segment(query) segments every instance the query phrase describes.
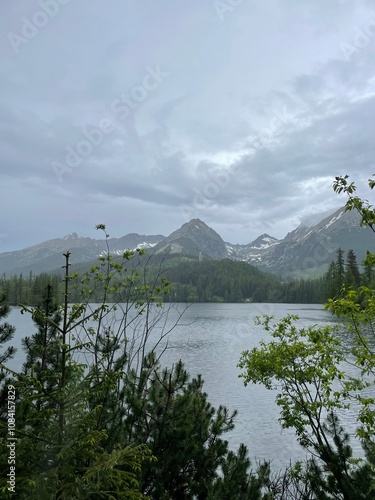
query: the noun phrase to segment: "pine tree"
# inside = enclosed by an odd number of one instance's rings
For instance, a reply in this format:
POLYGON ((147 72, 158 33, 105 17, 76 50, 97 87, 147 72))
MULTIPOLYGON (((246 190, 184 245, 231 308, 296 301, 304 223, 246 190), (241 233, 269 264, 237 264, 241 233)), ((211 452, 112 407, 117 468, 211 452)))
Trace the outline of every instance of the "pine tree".
MULTIPOLYGON (((15 328, 7 322, 3 322, 5 323, 0 324, 0 346, 11 341, 13 337, 15 332, 15 328)), ((13 358, 16 351, 13 346, 8 346, 5 351, 0 353, 0 368, 8 361, 13 358)), ((10 311, 10 307, 2 303, 7 299, 4 294, 0 299, 0 320, 5 319, 8 315, 10 311)))
POLYGON ((332 261, 326 274, 324 278, 324 294, 325 300, 337 296, 337 288, 336 265, 334 261, 332 261))
POLYGON ((323 283, 324 293, 324 299, 326 300, 329 298, 340 297, 342 292, 342 287, 344 286, 346 277, 345 269, 344 252, 340 247, 336 252, 337 256, 336 261, 332 261, 327 272, 324 277, 323 283))
POLYGON ((345 282, 345 272, 344 251, 340 248, 339 248, 336 253, 337 253, 336 266, 336 292, 335 296, 341 295, 340 294, 343 286, 345 282))
POLYGON ((32 318, 38 331, 30 337, 26 337, 22 340, 22 344, 26 353, 26 359, 23 368, 25 374, 31 374, 39 380, 43 380, 46 385, 45 390, 51 390, 56 380, 56 373, 59 369, 60 344, 58 328, 61 322, 61 311, 58 305, 52 301, 52 284, 48 283, 43 305, 38 307, 34 310, 32 318), (50 374, 46 377, 47 371, 50 374))
POLYGON ((345 283, 347 287, 351 286, 358 289, 361 285, 361 278, 359 269, 356 256, 353 250, 351 248, 347 254, 347 258, 345 278, 345 283))
POLYGON ((311 491, 316 499, 329 499, 336 498, 330 495, 335 492, 339 492, 339 498, 346 500, 356 499, 361 500, 367 500, 373 497, 374 490, 375 472, 370 461, 362 463, 356 468, 352 467, 353 451, 349 444, 349 436, 340 424, 337 416, 332 413, 327 416, 327 422, 323 424, 324 431, 331 437, 333 444, 323 443, 316 447, 317 454, 322 460, 324 465, 314 457, 309 462, 306 477, 308 483, 311 491))
POLYGON ((136 443, 146 443, 157 461, 144 463, 142 470, 141 487, 143 493, 151 498, 159 499, 230 498, 241 500, 245 498, 262 498, 261 492, 266 483, 264 474, 251 473, 246 447, 242 445, 237 454, 228 450, 228 443, 222 437, 235 426, 233 422, 237 412, 230 412, 227 408, 220 406, 216 411, 207 400, 207 395, 203 391, 203 379, 199 376, 191 380, 181 360, 170 369, 162 369, 154 356, 150 355, 145 360, 142 371, 139 375, 133 370, 127 376, 121 398, 127 408, 123 432, 136 443), (255 496, 244 496, 251 491, 255 496), (227 492, 231 493, 229 497, 225 496, 227 492))

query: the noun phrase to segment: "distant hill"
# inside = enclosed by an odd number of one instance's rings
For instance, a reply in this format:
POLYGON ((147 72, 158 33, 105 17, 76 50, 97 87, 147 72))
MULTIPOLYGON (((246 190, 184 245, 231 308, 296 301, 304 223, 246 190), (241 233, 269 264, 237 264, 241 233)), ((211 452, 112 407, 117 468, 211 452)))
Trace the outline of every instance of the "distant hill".
MULTIPOLYGON (((32 272, 36 274, 43 272, 50 272, 59 269, 63 264, 62 254, 68 251, 72 252, 70 260, 71 265, 94 261, 100 255, 107 251, 106 241, 103 239, 95 239, 79 236, 74 232, 63 237, 54 239, 17 251, 0 253, 0 274, 12 275, 32 272)), ((148 236, 131 233, 120 238, 109 238, 108 243, 111 251, 116 254, 122 253, 126 249, 144 248, 148 249, 153 247, 160 241, 166 237, 162 235, 154 235, 148 236)))

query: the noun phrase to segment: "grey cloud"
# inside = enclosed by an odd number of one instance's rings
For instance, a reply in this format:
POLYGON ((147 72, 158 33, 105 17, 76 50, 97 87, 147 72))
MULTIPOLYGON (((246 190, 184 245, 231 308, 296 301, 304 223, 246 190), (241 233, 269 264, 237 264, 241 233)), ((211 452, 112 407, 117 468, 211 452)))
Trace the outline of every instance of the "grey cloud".
POLYGON ((341 199, 331 191, 333 176, 348 173, 364 187, 366 178, 372 175, 375 99, 375 67, 374 38, 347 61, 339 46, 342 42, 352 43, 356 32, 370 16, 371 3, 279 0, 272 11, 263 1, 244 2, 220 20, 211 3, 194 0, 186 4, 169 0, 160 3, 112 0, 110 8, 97 0, 88 3, 71 2, 15 55, 6 37, 8 30, 19 30, 22 16, 32 16, 39 2, 10 3, 0 21, 2 65, 0 107, 0 171, 6 202, 24 208, 10 210, 0 229, 10 249, 12 239, 22 245, 13 228, 18 226, 26 244, 56 236, 56 216, 62 234, 75 230, 84 234, 104 217, 116 236, 128 231, 170 233, 191 213, 213 225, 228 242, 248 242, 264 231, 282 238, 302 216, 315 211, 315 205, 334 210, 341 199), (65 163, 67 145, 74 148, 84 139, 83 128, 94 129, 107 117, 116 125, 79 165, 65 173, 60 183, 51 166, 54 161, 65 163), (169 76, 122 120, 112 110, 110 104, 142 81, 147 67, 159 65, 169 76), (119 213, 129 213, 126 226, 119 213), (27 205, 27 224, 21 219, 27 205))

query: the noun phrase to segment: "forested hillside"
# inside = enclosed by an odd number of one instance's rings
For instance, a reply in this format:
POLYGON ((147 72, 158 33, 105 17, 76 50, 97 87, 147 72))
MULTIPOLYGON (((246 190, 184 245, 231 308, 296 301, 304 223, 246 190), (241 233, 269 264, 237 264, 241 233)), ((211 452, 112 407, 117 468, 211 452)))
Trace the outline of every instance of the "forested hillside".
POLYGON ((168 270, 166 275, 171 283, 171 300, 178 302, 279 302, 321 302, 320 287, 318 281, 306 280, 285 283, 275 276, 262 272, 255 267, 244 262, 238 262, 225 259, 220 261, 208 261, 202 262, 186 261, 168 270))
MULTIPOLYGON (((244 262, 238 262, 227 259, 216 261, 209 261, 199 262, 195 260, 181 259, 165 263, 163 268, 160 263, 149 266, 149 260, 145 259, 147 263, 148 277, 151 284, 157 275, 163 275, 170 283, 169 293, 159 298, 166 302, 283 302, 316 303, 322 302, 321 280, 301 280, 289 282, 284 282, 272 275, 264 273, 255 267, 244 262)), ((44 293, 48 283, 53 284, 54 300, 61 301, 63 289, 60 275, 43 273, 34 277, 31 273, 26 279, 22 274, 8 279, 4 275, 0 280, 0 291, 6 296, 8 305, 26 304, 31 305, 39 305, 44 299, 44 293)), ((79 301, 79 287, 77 286, 71 290, 70 301, 75 302, 79 301)), ((96 302, 103 290, 98 285, 92 292, 91 301, 96 302)))
MULTIPOLYGON (((323 277, 315 279, 302 279, 285 281, 274 275, 262 272, 258 268, 244 262, 233 261, 228 259, 199 261, 186 258, 176 258, 164 261, 156 257, 144 257, 141 267, 147 268, 149 283, 153 282, 157 276, 162 276, 170 282, 169 293, 158 298, 165 302, 265 302, 288 303, 322 303, 331 297, 339 296, 343 285, 356 289, 362 285, 370 285, 374 283, 374 273, 368 265, 363 267, 362 273, 354 252, 350 249, 346 255, 340 248, 336 254, 336 260, 332 262, 327 273, 323 277)), ((21 274, 8 279, 4 275, 0 280, 0 291, 6 296, 8 305, 29 304, 27 305, 38 305, 44 300, 44 292, 49 282, 53 285, 54 300, 61 301, 62 293, 62 283, 60 274, 43 273, 34 277, 31 272, 27 278, 21 274)), ((92 292, 90 301, 95 302, 104 290, 98 285, 92 292)), ((70 298, 71 302, 79 302, 79 287, 77 286, 71 290, 70 298)))

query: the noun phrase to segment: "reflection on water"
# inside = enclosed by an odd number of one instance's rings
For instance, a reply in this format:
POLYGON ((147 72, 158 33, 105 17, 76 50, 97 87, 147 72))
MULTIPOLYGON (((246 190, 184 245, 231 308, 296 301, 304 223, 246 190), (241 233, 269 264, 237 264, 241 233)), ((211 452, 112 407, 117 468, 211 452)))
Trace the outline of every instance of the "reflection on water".
MULTIPOLYGON (((255 316, 274 315, 277 320, 288 314, 298 314, 300 318, 298 323, 300 327, 329 324, 334 327, 340 322, 320 305, 273 304, 194 304, 186 310, 180 323, 168 336, 168 344, 161 361, 163 366, 170 366, 182 358, 191 376, 201 374, 205 382, 204 388, 214 406, 225 405, 231 410, 237 409, 236 427, 227 437, 232 448, 237 448, 241 441, 248 446, 250 456, 254 459, 273 459, 274 466, 278 467, 305 456, 304 450, 298 445, 292 430, 282 430, 278 421, 279 411, 274 402, 275 394, 259 385, 250 385, 244 387, 242 380, 238 378, 239 372, 237 365, 242 351, 258 346, 260 340, 270 338, 260 325, 254 325, 255 316)), ((17 328, 15 344, 19 346, 21 337, 33 334, 35 330, 28 315, 21 315, 15 307, 7 320, 17 328)), ((345 428, 355 431, 355 408, 340 415, 345 428)), ((184 308, 181 304, 170 311, 169 325, 176 321, 184 308)), ((337 333, 349 350, 352 340, 349 333, 341 328, 337 333)), ((17 370, 22 363, 23 355, 20 350, 10 366, 17 370)), ((152 335, 156 342, 162 329, 162 325, 156 325, 152 335)), ((360 447, 358 443, 353 447, 358 451, 360 447)), ((164 342, 159 349, 166 347, 164 342)), ((355 368, 348 365, 349 371, 355 368)))

